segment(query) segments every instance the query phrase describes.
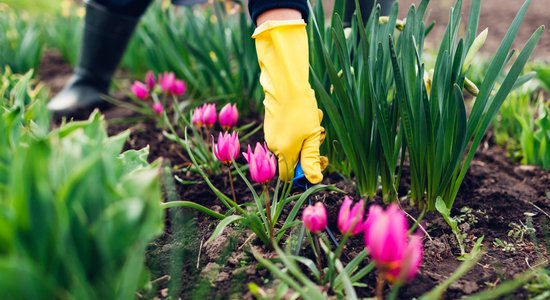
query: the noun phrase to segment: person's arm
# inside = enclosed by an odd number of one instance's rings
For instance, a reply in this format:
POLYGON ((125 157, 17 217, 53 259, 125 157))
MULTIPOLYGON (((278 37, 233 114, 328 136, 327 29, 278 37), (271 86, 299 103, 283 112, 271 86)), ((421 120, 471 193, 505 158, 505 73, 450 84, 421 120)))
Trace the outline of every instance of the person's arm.
POLYGON ((265 109, 264 132, 267 145, 277 156, 279 160, 279 176, 284 180, 292 180, 295 167, 299 160, 307 180, 314 184, 319 183, 323 179, 319 148, 324 136, 324 130, 321 126, 322 113, 318 109, 314 93, 309 83, 309 54, 305 18, 307 18, 307 1, 272 1, 257 0, 250 3, 251 15, 258 26, 252 37, 256 40, 256 46, 261 72, 260 81, 265 93, 264 105, 265 109))
POLYGON ((256 20, 256 24, 259 26, 267 21, 280 20, 297 20, 302 19, 302 14, 298 10, 286 8, 275 8, 277 9, 272 9, 264 12, 260 14, 256 20))
POLYGON ((248 6, 250 15, 255 24, 259 25, 267 20, 289 20, 301 18, 307 22, 309 11, 307 3, 307 0, 249 0, 248 6), (301 16, 291 16, 284 12, 277 11, 279 9, 283 9, 289 11, 299 12, 301 16), (268 12, 268 16, 263 15, 260 21, 260 15, 264 14, 268 12))

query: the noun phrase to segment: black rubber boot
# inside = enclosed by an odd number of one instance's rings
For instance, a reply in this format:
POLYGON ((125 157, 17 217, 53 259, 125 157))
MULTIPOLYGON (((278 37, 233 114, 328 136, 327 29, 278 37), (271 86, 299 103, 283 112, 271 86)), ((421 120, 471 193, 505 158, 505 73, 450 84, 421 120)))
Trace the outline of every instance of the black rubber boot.
MULTIPOLYGON (((372 11, 374 7, 375 0, 359 0, 360 9, 363 17, 363 21, 366 22, 372 11)), ((347 27, 351 26, 351 20, 356 8, 355 0, 347 0, 346 5, 344 17, 344 26, 347 27)), ((381 8, 381 16, 385 16, 389 15, 391 7, 393 3, 393 0, 377 0, 376 2, 380 4, 381 8)))
POLYGON ((47 108, 57 117, 65 116, 69 117, 82 118, 87 117, 93 108, 102 106, 105 101, 101 98, 108 93, 112 76, 124 53, 130 38, 135 28, 139 18, 114 13, 93 1, 88 1, 86 5, 86 13, 82 45, 79 62, 74 74, 69 82, 60 93, 49 102, 47 108))

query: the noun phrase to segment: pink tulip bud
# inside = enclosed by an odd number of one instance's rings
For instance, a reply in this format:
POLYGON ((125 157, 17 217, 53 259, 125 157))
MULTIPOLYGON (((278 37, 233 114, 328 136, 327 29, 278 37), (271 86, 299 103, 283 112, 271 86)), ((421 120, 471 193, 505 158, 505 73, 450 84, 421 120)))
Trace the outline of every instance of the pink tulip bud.
POLYGON ((164 73, 159 75, 159 83, 163 92, 166 93, 171 93, 173 84, 176 79, 174 73, 172 72, 166 72, 164 73))
POLYGON ((338 228, 342 234, 355 235, 363 231, 364 227, 363 221, 364 217, 364 202, 361 200, 351 207, 353 203, 352 199, 345 195, 344 201, 340 209, 338 217, 338 228))
POLYGON ((203 107, 198 107, 194 109, 192 117, 192 123, 197 127, 202 127, 203 125, 202 118, 203 120, 203 107))
POLYGON ((147 86, 143 83, 135 80, 131 87, 131 90, 135 97, 140 98, 138 99, 145 100, 148 96, 148 91, 147 86))
POLYGON ((148 71, 146 74, 145 79, 145 83, 146 83, 149 90, 153 90, 155 86, 156 82, 155 80, 155 76, 153 72, 154 71, 148 71))
POLYGON ((276 157, 270 152, 265 144, 263 146, 258 142, 253 153, 249 144, 247 153, 242 152, 246 160, 249 164, 249 170, 251 177, 255 182, 264 184, 268 182, 275 176, 276 170, 276 157))
POLYGON ((161 103, 154 103, 153 108, 153 112, 154 110, 155 114, 160 115, 163 113, 164 109, 161 103))
POLYGON ((422 246, 420 238, 414 237, 409 237, 407 221, 405 215, 396 204, 391 204, 385 212, 380 206, 374 205, 370 207, 368 217, 364 225, 365 231, 365 245, 368 250, 371 257, 376 263, 377 267, 384 275, 387 280, 391 281, 395 281, 400 273, 404 272, 406 280, 412 279, 418 271, 422 256, 422 246))
POLYGON ((239 155, 240 148, 240 144, 238 136, 236 132, 233 132, 230 134, 226 132, 222 135, 221 131, 219 134, 217 143, 214 142, 214 138, 212 135, 213 150, 215 157, 219 160, 224 163, 229 164, 239 155))
POLYGON ((235 103, 232 105, 228 103, 221 110, 219 114, 219 122, 221 126, 224 130, 229 130, 229 129, 234 127, 237 123, 238 117, 238 111, 235 103))
POLYGON ((180 96, 184 94, 186 91, 186 86, 184 81, 182 80, 175 80, 171 88, 171 93, 176 96, 180 96))
POLYGON ((215 123, 217 118, 216 105, 214 104, 204 104, 202 110, 203 108, 202 115, 202 121, 203 125, 209 128, 213 126, 215 123))
POLYGON ((304 225, 310 232, 314 233, 318 233, 324 230, 327 226, 327 215, 325 207, 321 202, 317 202, 314 206, 310 205, 303 210, 302 221, 304 225))

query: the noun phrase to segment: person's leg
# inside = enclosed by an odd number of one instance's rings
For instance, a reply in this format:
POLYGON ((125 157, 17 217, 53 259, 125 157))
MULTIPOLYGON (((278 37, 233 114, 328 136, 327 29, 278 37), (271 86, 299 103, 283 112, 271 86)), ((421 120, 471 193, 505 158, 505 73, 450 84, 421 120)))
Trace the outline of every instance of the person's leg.
MULTIPOLYGON (((92 1, 107 9, 108 11, 122 15, 134 17, 140 17, 145 11, 149 5, 153 0, 96 0, 92 1)), ((85 2, 91 2, 90 0, 85 2)))
POLYGON ((264 133, 268 147, 279 157, 279 176, 284 180, 292 180, 296 164, 300 162, 305 175, 309 182, 316 184, 322 180, 321 165, 321 159, 319 149, 324 129, 320 125, 322 116, 319 112, 314 93, 309 83, 309 55, 306 22, 308 13, 306 1, 266 0, 254 0, 249 3, 249 10, 254 21, 258 26, 253 35, 255 40, 259 63, 261 70, 260 82, 265 92, 264 104, 265 108, 264 133))
POLYGON ((48 103, 48 108, 56 116, 69 116, 84 117, 88 115, 91 109, 102 104, 102 96, 108 92, 112 76, 122 57, 140 17, 152 0, 91 0, 86 2, 86 13, 84 25, 84 31, 79 61, 72 78, 62 91, 48 103))

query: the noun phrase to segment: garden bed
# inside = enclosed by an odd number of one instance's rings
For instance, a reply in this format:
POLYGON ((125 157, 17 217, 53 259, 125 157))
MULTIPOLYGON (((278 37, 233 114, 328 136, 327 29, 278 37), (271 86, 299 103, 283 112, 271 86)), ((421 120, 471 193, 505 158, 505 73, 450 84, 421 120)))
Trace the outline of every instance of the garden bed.
MULTIPOLYGON (((490 287, 549 260, 543 242, 548 242, 548 226, 550 222, 550 174, 536 167, 516 164, 507 159, 504 150, 491 144, 490 139, 479 149, 457 198, 452 215, 464 217, 465 221, 461 224, 469 250, 478 237, 484 236, 484 249, 488 250, 474 268, 460 280, 452 284, 445 297, 452 300, 490 287), (525 236, 521 242, 508 236, 512 223, 526 223, 527 214, 532 214, 532 224, 536 231, 535 236, 525 236), (495 245, 496 238, 506 242, 508 247, 495 245)), ((216 298, 240 297, 253 298, 246 287, 249 282, 263 284, 267 271, 259 268, 248 250, 250 246, 262 248, 249 240, 250 233, 239 228, 231 229, 213 243, 204 245, 217 223, 215 219, 195 212, 172 209, 167 216, 165 234, 151 245, 148 260, 155 279, 169 274, 175 281, 174 274, 179 274, 180 286, 176 285, 184 299, 196 293, 205 293, 216 298), (180 270, 174 270, 174 252, 184 255, 180 270), (192 215, 193 225, 180 223, 192 215)), ((419 276, 400 290, 400 295, 405 298, 418 297, 446 279, 456 270, 460 263, 457 259, 459 252, 455 239, 442 217, 437 213, 431 213, 425 219, 431 221, 423 224, 429 235, 424 238, 425 247, 424 260, 419 276)), ((164 138, 154 122, 109 126, 112 134, 130 127, 133 131, 126 147, 136 149, 149 145, 151 149, 150 160, 162 157, 173 166, 179 166, 189 163, 185 150, 164 138)), ((177 174, 181 179, 198 182, 186 186, 176 183, 177 200, 192 200, 214 210, 220 210, 222 205, 213 193, 196 173, 177 174)), ((344 195, 331 192, 323 192, 315 196, 327 205, 329 220, 335 220, 344 195)), ((337 174, 328 174, 324 180, 325 184, 334 184, 356 199, 354 184, 345 180, 337 174)), ((349 245, 343 261, 349 260, 363 249, 362 237, 354 237, 349 245)), ((372 275, 368 277, 368 288, 358 289, 360 296, 373 296, 376 278, 372 275)), ((236 180, 237 199, 246 201, 250 196, 243 182, 236 180)), ((214 177, 214 184, 229 196, 230 191, 226 176, 214 177)), ((170 282, 161 280, 158 287, 160 297, 165 294, 170 282)), ((408 173, 405 165, 402 180, 402 192, 406 192, 408 173)), ((527 290, 518 289, 513 299, 528 298, 527 290)), ((413 217, 419 214, 416 208, 404 205, 404 209, 413 217)), ((122 112, 118 107, 115 111, 108 111, 106 115, 119 116, 122 112)), ((329 224, 333 231, 337 231, 336 224, 329 224)), ((257 135, 256 140, 261 141, 261 135, 257 135)), ((263 247, 261 252, 269 252, 263 247)))
MULTIPOLYGON (((446 299, 453 299, 491 287, 533 267, 548 262, 544 241, 548 242, 548 227, 550 223, 550 173, 533 166, 524 166, 511 162, 506 156, 505 151, 487 140, 479 149, 456 200, 452 215, 463 215, 467 221, 460 226, 466 234, 469 250, 478 237, 484 236, 484 249, 489 250, 469 273, 451 286, 446 294, 446 299), (525 222, 527 213, 533 213, 532 224, 536 231, 536 243, 527 235, 522 243, 507 236, 513 223, 525 222), (509 249, 494 244, 496 238, 509 243, 509 249), (470 208, 466 213, 460 209, 470 208)), ((260 267, 249 252, 250 246, 256 247, 265 254, 268 250, 248 239, 251 233, 239 228, 230 228, 212 244, 203 244, 212 233, 218 221, 212 218, 194 211, 182 209, 171 209, 166 216, 165 233, 149 245, 147 259, 155 284, 149 294, 143 294, 145 298, 155 295, 161 298, 176 294, 185 299, 207 295, 216 299, 235 298, 253 299, 247 287, 248 283, 253 282, 261 286, 270 275, 266 270, 260 267)), ((430 221, 424 224, 429 236, 424 238, 425 249, 422 267, 418 276, 400 290, 400 296, 404 298, 418 297, 442 282, 452 274, 461 263, 456 259, 459 252, 454 236, 441 216, 436 212, 428 215, 425 219, 430 221)), ((149 162, 162 157, 168 165, 181 167, 190 163, 183 147, 165 139, 154 121, 124 122, 138 116, 132 112, 116 106, 104 112, 112 135, 127 129, 132 131, 125 149, 139 149, 149 145, 150 149, 149 162)), ((222 205, 213 193, 196 173, 175 174, 185 180, 198 183, 185 185, 176 182, 174 200, 191 200, 214 210, 221 210, 222 205)), ((55 91, 59 90, 63 83, 58 77, 61 73, 66 79, 70 69, 53 53, 49 53, 41 68, 40 79, 55 91)), ((329 220, 335 220, 344 195, 331 192, 324 192, 314 196, 324 202, 328 210, 329 220)), ((354 185, 337 174, 327 174, 323 183, 336 185, 357 200, 354 185)), ((349 260, 364 248, 361 236, 351 239, 343 261, 349 260)), ((357 289, 360 296, 374 296, 375 278, 372 274, 367 277, 367 288, 357 289)), ((243 182, 237 179, 235 187, 238 199, 245 201, 250 196, 243 182)), ((229 196, 230 190, 225 175, 213 179, 216 186, 229 196)), ((407 191, 408 174, 406 165, 403 172, 400 196, 407 191)), ((515 292, 514 299, 528 298, 527 290, 520 289, 515 292)), ((417 208, 404 205, 404 209, 412 216, 419 216, 417 208)), ((260 133, 247 142, 251 144, 264 139, 260 133)), ((329 224, 333 231, 337 231, 335 224, 329 224)))

